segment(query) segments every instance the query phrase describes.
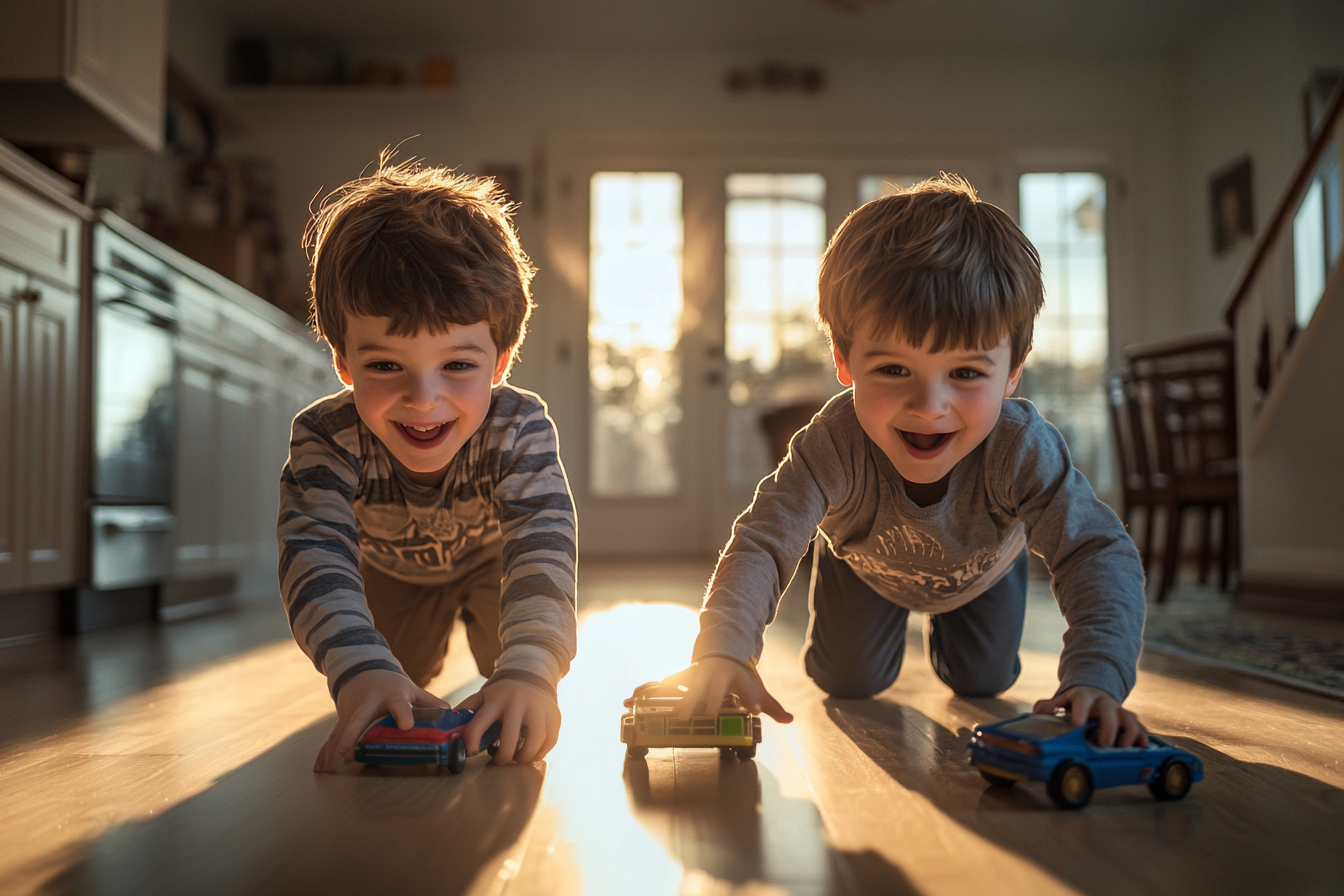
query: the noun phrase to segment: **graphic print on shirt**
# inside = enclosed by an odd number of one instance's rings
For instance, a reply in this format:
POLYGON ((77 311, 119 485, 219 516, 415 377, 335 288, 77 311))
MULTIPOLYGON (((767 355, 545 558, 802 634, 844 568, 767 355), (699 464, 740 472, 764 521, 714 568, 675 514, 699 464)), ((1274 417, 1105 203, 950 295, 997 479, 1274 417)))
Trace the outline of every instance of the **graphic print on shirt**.
POLYGON ((457 498, 451 507, 415 508, 413 513, 407 505, 363 505, 359 512, 363 522, 359 536, 361 550, 375 565, 391 574, 413 581, 454 569, 454 557, 461 558, 490 540, 491 529, 498 538, 498 527, 485 500, 478 495, 470 498, 457 498), (380 538, 370 537, 368 531, 397 533, 380 538))
POLYGON ((842 558, 862 577, 874 585, 881 584, 888 593, 918 596, 924 598, 945 599, 957 596, 971 583, 996 565, 1000 551, 992 548, 977 549, 965 562, 957 564, 949 563, 945 549, 934 535, 906 524, 893 527, 875 537, 879 547, 875 554, 842 552, 842 558))

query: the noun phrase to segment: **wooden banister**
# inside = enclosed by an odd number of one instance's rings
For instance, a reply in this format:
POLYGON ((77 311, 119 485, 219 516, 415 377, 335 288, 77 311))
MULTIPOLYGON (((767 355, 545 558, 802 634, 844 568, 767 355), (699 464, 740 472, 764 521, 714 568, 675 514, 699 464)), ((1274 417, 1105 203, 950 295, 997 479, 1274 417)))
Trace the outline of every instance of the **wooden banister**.
POLYGON ((1325 149, 1330 143, 1344 104, 1344 78, 1334 90, 1323 118, 1306 155, 1298 167, 1289 189, 1281 196, 1267 225, 1255 242, 1253 250, 1234 281, 1225 305, 1224 317, 1229 327, 1235 328, 1236 311, 1249 293, 1254 280, 1285 224, 1295 209, 1309 185, 1325 149))

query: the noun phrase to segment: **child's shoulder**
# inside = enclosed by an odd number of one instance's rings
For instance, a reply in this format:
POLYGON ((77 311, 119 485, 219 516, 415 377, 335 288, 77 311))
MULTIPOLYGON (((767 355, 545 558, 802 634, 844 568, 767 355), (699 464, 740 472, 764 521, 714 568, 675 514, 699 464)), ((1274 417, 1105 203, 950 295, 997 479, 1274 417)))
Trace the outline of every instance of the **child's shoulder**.
POLYGON ((1011 454, 1021 458, 1039 458, 1043 455, 1055 455, 1064 444, 1063 436, 1040 413, 1030 400, 1018 398, 1010 398, 1004 400, 999 420, 985 441, 986 454, 991 457, 1011 454))
POLYGON ((497 418, 525 418, 535 416, 548 416, 549 409, 544 399, 539 394, 505 382, 492 388, 491 415, 497 418))
POLYGON ((315 400, 296 415, 295 423, 311 431, 328 435, 333 435, 347 429, 356 428, 360 422, 352 390, 345 388, 339 391, 315 400))

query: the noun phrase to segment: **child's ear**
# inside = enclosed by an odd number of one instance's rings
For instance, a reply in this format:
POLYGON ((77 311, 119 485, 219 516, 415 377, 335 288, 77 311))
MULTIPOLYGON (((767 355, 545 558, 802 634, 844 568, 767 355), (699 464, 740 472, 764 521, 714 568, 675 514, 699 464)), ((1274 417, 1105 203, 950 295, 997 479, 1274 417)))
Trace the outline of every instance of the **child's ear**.
POLYGON ((344 385, 353 387, 353 378, 345 361, 339 351, 333 348, 332 350, 333 366, 340 380, 344 385))
MULTIPOLYGON (((1004 399, 1009 398, 1014 392, 1020 380, 1023 371, 1026 355, 1024 355, 1022 361, 1011 372, 1008 378, 1005 388, 1004 399)), ((1030 354, 1030 347, 1029 347, 1026 354, 1030 354)))
POLYGON ((837 379, 843 385, 848 387, 853 385, 853 379, 848 367, 847 362, 844 355, 836 345, 832 343, 832 353, 837 372, 837 379))
POLYGON ((499 354, 492 377, 492 387, 500 385, 504 379, 513 358, 513 351, 509 350, 499 354))

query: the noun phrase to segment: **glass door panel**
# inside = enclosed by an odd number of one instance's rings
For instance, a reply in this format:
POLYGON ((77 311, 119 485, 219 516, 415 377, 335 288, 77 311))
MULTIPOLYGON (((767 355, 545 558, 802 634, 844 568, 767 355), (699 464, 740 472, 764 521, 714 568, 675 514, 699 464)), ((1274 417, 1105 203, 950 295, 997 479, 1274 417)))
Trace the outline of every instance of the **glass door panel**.
POLYGON ((818 264, 828 236, 825 208, 825 178, 819 174, 734 174, 726 178, 725 233, 725 352, 728 372, 724 464, 729 493, 749 492, 781 460, 765 426, 770 414, 804 406, 815 408, 840 389, 828 348, 815 323, 818 264))
POLYGON ((676 432, 683 415, 678 347, 683 310, 682 271, 683 232, 681 175, 673 173, 598 172, 591 178, 589 366, 590 427, 589 482, 592 493, 601 498, 664 497, 678 493, 683 477, 677 465, 676 432))
POLYGON ((1114 488, 1107 418, 1105 383, 1108 348, 1108 284, 1105 219, 1106 185, 1101 174, 1085 173, 1036 173, 1023 175, 1019 181, 1021 227, 1040 255, 1047 301, 1035 325, 1033 350, 1027 359, 1019 395, 1030 399, 1067 440, 1075 466, 1086 475, 1096 491, 1104 495, 1114 488))

